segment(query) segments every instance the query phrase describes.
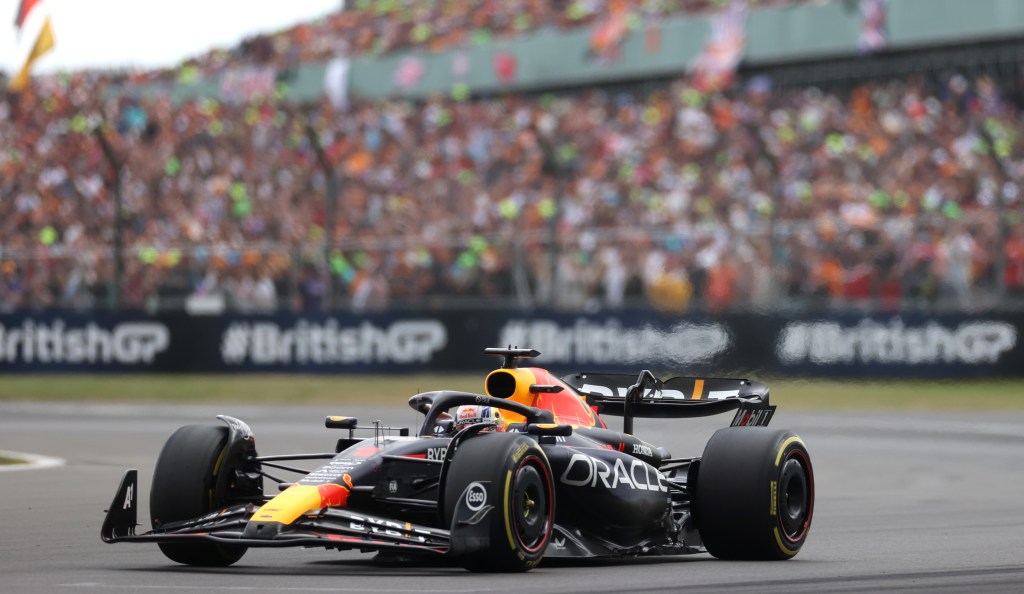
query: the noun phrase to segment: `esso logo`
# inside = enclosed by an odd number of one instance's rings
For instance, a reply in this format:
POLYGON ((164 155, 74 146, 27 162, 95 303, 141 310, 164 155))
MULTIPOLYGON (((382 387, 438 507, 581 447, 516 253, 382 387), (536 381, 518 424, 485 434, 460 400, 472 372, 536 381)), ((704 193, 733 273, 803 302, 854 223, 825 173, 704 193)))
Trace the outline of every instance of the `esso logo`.
POLYGON ((478 482, 474 482, 469 485, 466 492, 466 504, 469 509, 473 511, 478 511, 486 504, 487 498, 487 494, 486 490, 482 484, 478 482))

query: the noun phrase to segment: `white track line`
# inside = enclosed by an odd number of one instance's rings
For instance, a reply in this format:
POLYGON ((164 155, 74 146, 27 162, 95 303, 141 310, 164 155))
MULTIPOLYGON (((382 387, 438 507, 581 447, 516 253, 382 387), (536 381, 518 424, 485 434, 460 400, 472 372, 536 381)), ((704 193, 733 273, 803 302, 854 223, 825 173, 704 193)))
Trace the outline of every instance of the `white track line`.
POLYGON ((0 457, 11 458, 24 461, 24 463, 6 464, 0 464, 0 472, 48 468, 62 466, 66 463, 64 459, 35 454, 0 450, 0 457))

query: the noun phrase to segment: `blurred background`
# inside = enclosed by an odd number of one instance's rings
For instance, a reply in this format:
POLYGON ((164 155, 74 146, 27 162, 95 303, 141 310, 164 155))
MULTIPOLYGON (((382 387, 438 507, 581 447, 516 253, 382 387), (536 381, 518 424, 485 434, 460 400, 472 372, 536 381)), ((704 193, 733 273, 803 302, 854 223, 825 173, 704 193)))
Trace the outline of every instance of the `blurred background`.
POLYGON ((84 370, 375 372, 478 369, 480 348, 511 344, 538 348, 548 365, 613 367, 647 361, 704 372, 740 370, 870 377, 1020 375, 1024 318, 1024 120, 1024 4, 1011 0, 357 0, 298 4, 293 15, 252 2, 215 15, 178 6, 174 16, 150 15, 151 43, 142 38, 130 12, 69 13, 59 0, 5 1, 15 21, 0 99, 0 369, 6 372, 84 370), (185 58, 148 57, 171 37, 189 40, 185 58), (74 62, 104 44, 115 50, 91 64, 74 62), (86 22, 92 38, 73 33, 86 22))

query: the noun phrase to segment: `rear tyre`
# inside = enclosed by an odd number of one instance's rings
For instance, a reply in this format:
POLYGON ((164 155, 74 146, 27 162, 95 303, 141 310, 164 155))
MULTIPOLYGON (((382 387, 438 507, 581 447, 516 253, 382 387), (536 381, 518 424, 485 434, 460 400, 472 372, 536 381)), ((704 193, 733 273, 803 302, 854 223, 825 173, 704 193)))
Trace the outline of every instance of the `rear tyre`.
MULTIPOLYGON (((180 428, 167 440, 157 460, 150 495, 151 520, 155 529, 172 522, 199 517, 226 505, 218 491, 218 479, 235 469, 225 462, 228 452, 228 428, 224 426, 202 425, 188 425, 180 428)), ((227 546, 215 543, 159 543, 159 547, 166 557, 178 563, 201 566, 228 566, 239 560, 248 549, 240 546, 227 546)))
POLYGON ((813 515, 814 491, 813 473, 809 455, 801 439, 790 431, 770 429, 766 427, 730 427, 718 431, 712 436, 696 469, 695 484, 694 517, 699 533, 708 552, 721 559, 782 560, 791 558, 797 554, 806 540, 813 515))
POLYGON ((470 571, 487 572, 523 572, 535 567, 542 559, 551 536, 555 509, 555 497, 549 460, 537 442, 525 436, 505 433, 485 433, 462 441, 450 464, 444 486, 444 519, 447 526, 451 526, 455 509, 465 490, 473 483, 488 482, 491 486, 487 500, 494 505, 483 521, 488 523, 489 548, 460 556, 457 561, 470 571))

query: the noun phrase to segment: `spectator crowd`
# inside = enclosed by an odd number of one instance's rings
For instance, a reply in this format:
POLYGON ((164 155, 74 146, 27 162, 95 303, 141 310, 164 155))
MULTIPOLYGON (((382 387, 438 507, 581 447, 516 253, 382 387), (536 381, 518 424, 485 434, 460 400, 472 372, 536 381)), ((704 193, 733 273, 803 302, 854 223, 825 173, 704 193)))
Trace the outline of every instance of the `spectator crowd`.
MULTIPOLYGON (((38 80, 29 91, 0 102, 0 308, 95 308, 110 303, 115 270, 113 222, 120 196, 125 253, 120 305, 139 308, 219 295, 240 311, 437 305, 456 302, 543 305, 579 309, 641 305, 667 310, 863 305, 889 309, 946 304, 959 307, 982 307, 1002 291, 1024 298, 1024 209, 1019 182, 1024 174, 1022 81, 961 74, 869 82, 847 91, 775 88, 769 78, 755 77, 726 92, 703 94, 685 78, 637 87, 589 87, 567 92, 476 98, 357 102, 341 113, 328 102, 299 106, 264 96, 236 104, 207 99, 182 103, 107 93, 111 77, 94 72, 38 80), (332 224, 324 159, 339 176, 338 205, 332 224)), ((338 19, 395 26, 402 32, 382 47, 379 33, 339 37, 352 51, 386 51, 416 43, 445 45, 481 30, 510 35, 520 14, 558 27, 587 20, 605 1, 567 3, 474 1, 449 32, 445 12, 453 2, 360 4, 312 26, 309 39, 289 29, 304 61, 335 51, 314 39, 334 39, 338 19), (424 38, 407 36, 406 24, 421 22, 424 10, 435 28, 424 38), (412 19, 407 22, 378 6, 391 5, 412 19)), ((641 2, 652 11, 705 9, 716 2, 641 2)))

